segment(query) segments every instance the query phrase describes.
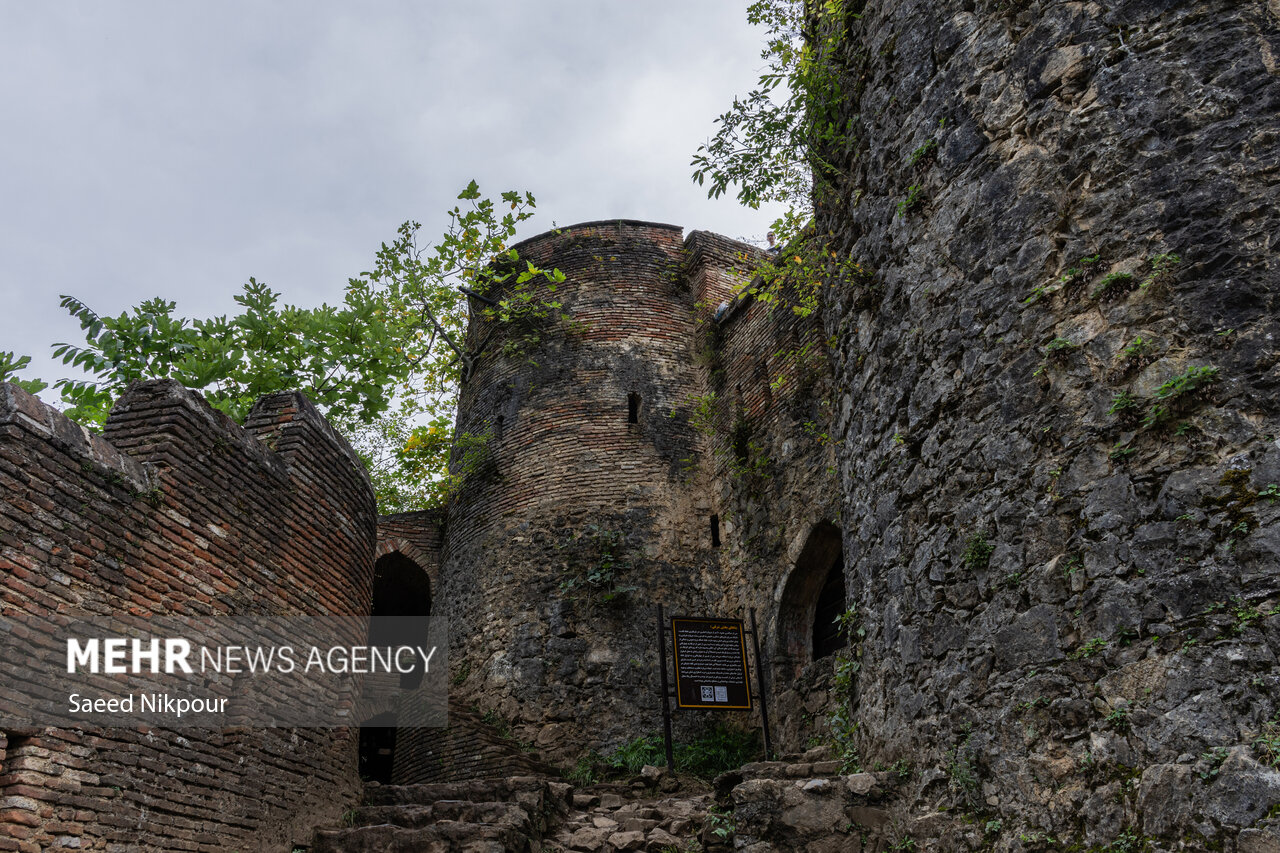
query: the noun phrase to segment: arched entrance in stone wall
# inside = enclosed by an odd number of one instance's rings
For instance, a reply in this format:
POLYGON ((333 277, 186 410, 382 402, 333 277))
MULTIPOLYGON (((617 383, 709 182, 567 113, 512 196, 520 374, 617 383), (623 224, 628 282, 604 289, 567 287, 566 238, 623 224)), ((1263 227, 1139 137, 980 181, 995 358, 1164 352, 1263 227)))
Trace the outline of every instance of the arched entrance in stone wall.
POLYGON ((835 623, 836 618, 846 610, 841 531, 828 520, 814 525, 783 587, 779 605, 775 643, 775 666, 782 673, 796 674, 816 659, 830 655, 845 645, 845 639, 835 623))
MULTIPOLYGON (((430 576, 421 565, 401 551, 392 549, 375 561, 371 618, 368 642, 370 646, 421 645, 427 641, 426 622, 431 613, 432 591, 430 576), (380 617, 411 617, 415 618, 384 619, 380 617)), ((386 710, 386 701, 374 701, 376 713, 361 722, 359 753, 360 774, 365 779, 386 783, 391 781, 395 750, 397 715, 396 710, 386 710)), ((377 680, 366 683, 366 694, 392 702, 399 693, 417 688, 422 682, 423 672, 419 669, 412 672, 368 677, 377 680)))

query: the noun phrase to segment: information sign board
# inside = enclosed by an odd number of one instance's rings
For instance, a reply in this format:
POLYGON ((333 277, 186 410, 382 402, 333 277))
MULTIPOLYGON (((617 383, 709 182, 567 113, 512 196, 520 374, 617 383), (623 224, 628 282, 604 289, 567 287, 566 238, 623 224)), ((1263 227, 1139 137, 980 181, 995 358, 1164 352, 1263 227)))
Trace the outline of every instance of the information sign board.
POLYGON ((752 708, 743 621, 735 619, 721 619, 673 617, 671 621, 676 675, 676 698, 678 708, 732 710, 748 710, 752 708))

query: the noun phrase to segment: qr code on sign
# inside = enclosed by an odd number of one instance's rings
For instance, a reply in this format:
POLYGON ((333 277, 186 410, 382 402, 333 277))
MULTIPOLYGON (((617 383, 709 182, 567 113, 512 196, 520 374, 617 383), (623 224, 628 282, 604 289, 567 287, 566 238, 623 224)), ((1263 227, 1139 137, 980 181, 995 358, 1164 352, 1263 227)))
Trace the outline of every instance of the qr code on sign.
POLYGON ((711 686, 701 686, 701 701, 708 702, 714 701, 714 688, 711 686))

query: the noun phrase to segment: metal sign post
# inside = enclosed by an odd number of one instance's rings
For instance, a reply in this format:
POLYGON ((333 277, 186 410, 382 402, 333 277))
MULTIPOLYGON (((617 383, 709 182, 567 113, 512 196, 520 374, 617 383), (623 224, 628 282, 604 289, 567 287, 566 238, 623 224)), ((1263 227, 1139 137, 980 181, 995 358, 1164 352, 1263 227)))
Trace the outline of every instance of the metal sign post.
POLYGON ((668 768, 674 770, 670 698, 675 697, 677 708, 711 710, 752 710, 754 699, 759 701, 765 754, 772 755, 772 746, 764 684, 764 670, 754 610, 749 611, 750 629, 746 629, 742 620, 733 618, 671 617, 669 630, 665 622, 663 605, 657 605, 658 637, 665 753, 668 768), (757 692, 751 693, 746 635, 752 638, 751 650, 754 655, 757 692), (674 689, 669 680, 666 645, 668 629, 671 637, 675 678, 674 689))
POLYGON ((670 701, 670 691, 668 682, 666 652, 666 639, 662 604, 657 604, 657 634, 659 649, 664 736, 666 765, 669 771, 674 772, 672 733, 670 701))

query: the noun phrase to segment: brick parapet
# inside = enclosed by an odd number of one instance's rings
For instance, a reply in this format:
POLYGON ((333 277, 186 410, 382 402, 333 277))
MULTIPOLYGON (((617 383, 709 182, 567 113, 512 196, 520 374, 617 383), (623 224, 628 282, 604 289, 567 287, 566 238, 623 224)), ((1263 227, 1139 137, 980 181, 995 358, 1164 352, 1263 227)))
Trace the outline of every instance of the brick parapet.
MULTIPOLYGON (((125 631, 185 627, 200 637, 219 631, 233 618, 269 614, 278 636, 322 629, 329 636, 363 639, 367 626, 374 546, 374 508, 368 482, 314 408, 298 395, 274 395, 254 410, 257 418, 275 423, 275 450, 208 407, 201 398, 168 381, 135 384, 122 398, 101 436, 91 434, 14 385, 0 387, 0 559, 6 616, 34 638, 44 637, 83 609, 125 631)), ((355 740, 346 729, 243 729, 233 730, 51 729, 7 732, 0 794, 16 805, 0 814, 1 833, 29 847, 75 846, 84 849, 172 850, 277 849, 306 838, 312 825, 333 819, 356 794, 355 740)))
POLYGON ((755 268, 765 256, 765 252, 755 246, 711 232, 696 230, 689 233, 685 241, 686 271, 698 319, 703 320, 714 316, 720 303, 735 304, 755 268))

